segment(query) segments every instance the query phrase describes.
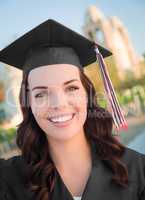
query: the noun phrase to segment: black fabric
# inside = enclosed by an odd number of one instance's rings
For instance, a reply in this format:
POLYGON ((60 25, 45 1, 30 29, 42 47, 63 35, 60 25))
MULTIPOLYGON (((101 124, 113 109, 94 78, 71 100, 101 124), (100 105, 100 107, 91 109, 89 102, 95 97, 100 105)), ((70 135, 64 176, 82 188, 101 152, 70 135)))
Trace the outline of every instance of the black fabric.
MULTIPOLYGON (((112 172, 106 162, 100 160, 96 153, 96 147, 92 145, 92 157, 93 163, 92 170, 83 193, 82 200, 141 200, 145 200, 145 155, 139 153, 128 148, 127 147, 125 153, 121 160, 127 165, 129 175, 129 187, 125 189, 111 182, 112 172)), ((6 160, 1 160, 0 167, 0 200, 35 200, 36 196, 32 193, 30 193, 28 189, 24 185, 26 174, 26 165, 24 161, 21 156, 16 156, 6 160)), ((71 194, 64 183, 56 169, 57 178, 54 190, 52 197, 52 200, 74 200, 71 194)))
MULTIPOLYGON (((65 26, 55 21, 56 20, 49 19, 25 34, 16 40, 5 48, 0 51, 0 61, 15 67, 22 70, 25 70, 25 62, 31 68, 35 68, 35 66, 42 65, 50 62, 51 58, 50 56, 44 58, 42 55, 42 57, 38 56, 37 60, 35 55, 33 61, 29 62, 27 61, 29 60, 28 56, 31 51, 32 54, 34 50, 39 48, 40 47, 44 46, 48 48, 55 47, 68 47, 73 49, 79 58, 80 63, 82 66, 86 66, 96 61, 96 54, 94 50, 94 47, 95 43, 89 40, 83 36, 77 33, 65 26), (34 62, 36 58, 37 62, 34 62)), ((106 57, 112 55, 112 53, 106 49, 99 45, 98 44, 98 48, 103 56, 104 57, 106 57)), ((65 62, 66 62, 65 58, 64 61, 65 62)))
POLYGON ((80 68, 82 68, 82 66, 80 63, 79 57, 77 55, 73 49, 69 47, 39 47, 38 49, 34 49, 30 54, 31 55, 27 56, 27 59, 23 67, 25 73, 29 73, 31 70, 41 66, 57 64, 71 64, 76 66, 80 68))

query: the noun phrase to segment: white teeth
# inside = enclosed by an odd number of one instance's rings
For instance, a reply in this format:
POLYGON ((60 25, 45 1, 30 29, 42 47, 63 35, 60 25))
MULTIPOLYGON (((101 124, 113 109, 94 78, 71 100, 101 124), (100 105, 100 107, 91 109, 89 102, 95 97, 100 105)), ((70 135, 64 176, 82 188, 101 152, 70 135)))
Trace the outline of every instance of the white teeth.
POLYGON ((70 115, 58 117, 55 117, 49 118, 50 121, 55 122, 64 122, 69 120, 72 119, 73 115, 73 114, 70 115))

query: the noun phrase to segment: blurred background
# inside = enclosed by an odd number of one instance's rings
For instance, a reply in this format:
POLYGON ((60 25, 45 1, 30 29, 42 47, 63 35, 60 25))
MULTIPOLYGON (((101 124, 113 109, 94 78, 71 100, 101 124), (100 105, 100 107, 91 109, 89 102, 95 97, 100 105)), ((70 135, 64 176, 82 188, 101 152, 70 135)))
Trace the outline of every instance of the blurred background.
MULTIPOLYGON (((101 0, 78 0, 69 1, 65 0, 57 1, 56 0, 50 1, 48 0, 34 1, 5 0, 7 1, 0 1, 0 50, 28 31, 49 18, 55 19, 56 20, 90 39, 99 43, 113 52, 113 56, 111 56, 105 60, 120 103, 126 119, 128 123, 128 130, 121 130, 119 133, 119 138, 122 143, 131 148, 145 154, 145 44, 145 27, 144 23, 145 17, 145 1, 141 0, 139 1, 133 0, 123 1, 109 0, 111 1, 101 0)), ((16 136, 16 125, 20 123, 22 118, 18 99, 22 74, 20 70, 4 64, 0 62, 0 157, 4 157, 7 158, 20 153, 17 148, 15 140, 16 136)), ((95 63, 86 68, 85 72, 93 82, 98 94, 98 101, 101 106, 107 107, 107 103, 103 97, 104 91, 99 69, 95 63)))

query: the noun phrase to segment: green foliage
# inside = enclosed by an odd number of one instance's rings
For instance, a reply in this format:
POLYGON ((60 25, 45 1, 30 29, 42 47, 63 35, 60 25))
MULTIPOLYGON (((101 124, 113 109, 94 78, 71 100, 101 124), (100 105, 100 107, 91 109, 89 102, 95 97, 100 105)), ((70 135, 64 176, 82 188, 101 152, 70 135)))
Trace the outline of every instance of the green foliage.
POLYGON ((15 128, 11 128, 7 129, 0 128, 0 143, 1 143, 6 140, 7 141, 9 142, 7 143, 11 143, 11 142, 14 138, 16 135, 16 129, 15 128))
POLYGON ((119 93, 118 91, 117 96, 119 101, 121 105, 126 105, 131 102, 133 101, 133 97, 132 94, 129 94, 121 92, 119 93))
POLYGON ((123 90, 122 91, 125 89, 130 89, 137 85, 141 85, 144 86, 145 84, 145 75, 143 76, 141 76, 143 77, 139 79, 129 78, 127 79, 123 82, 122 83, 119 88, 119 90, 123 90))

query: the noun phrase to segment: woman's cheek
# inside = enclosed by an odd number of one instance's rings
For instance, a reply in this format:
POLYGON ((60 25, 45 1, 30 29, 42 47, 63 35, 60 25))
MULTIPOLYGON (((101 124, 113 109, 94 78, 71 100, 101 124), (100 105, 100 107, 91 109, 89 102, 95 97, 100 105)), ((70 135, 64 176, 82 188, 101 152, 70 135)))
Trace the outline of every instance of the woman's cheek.
POLYGON ((87 103, 87 98, 85 94, 78 94, 80 95, 76 95, 74 99, 75 104, 78 105, 78 106, 83 108, 86 107, 87 103))
POLYGON ((33 114, 36 119, 38 119, 44 117, 44 113, 46 113, 46 107, 42 106, 44 107, 40 106, 39 106, 35 104, 36 105, 34 105, 31 107, 32 111, 33 114))
POLYGON ((87 98, 85 94, 79 94, 81 95, 76 96, 75 100, 74 105, 76 109, 77 114, 77 118, 82 121, 84 121, 86 119, 87 115, 87 98))

